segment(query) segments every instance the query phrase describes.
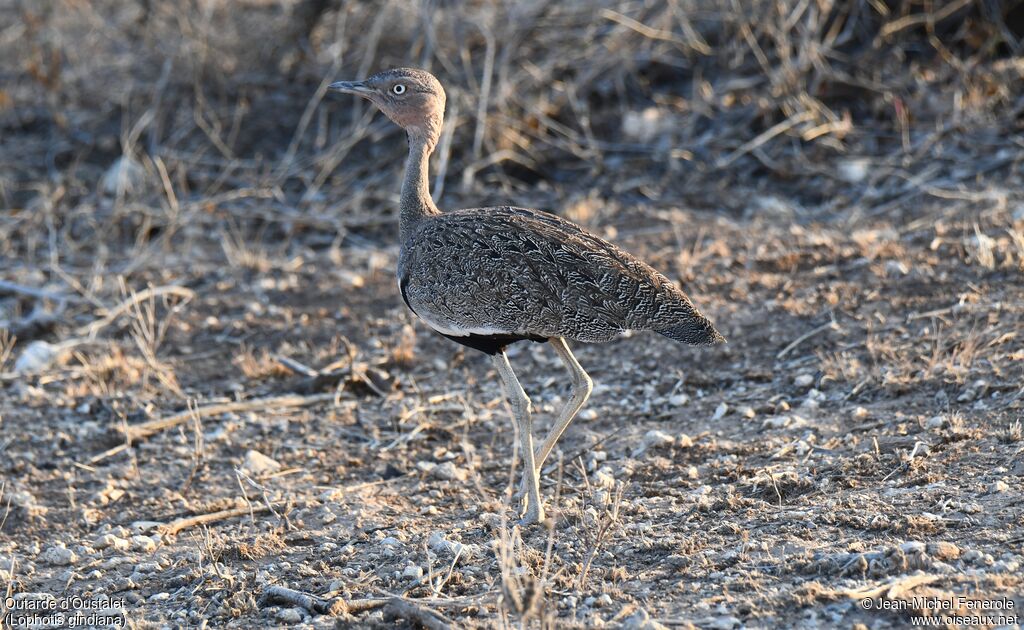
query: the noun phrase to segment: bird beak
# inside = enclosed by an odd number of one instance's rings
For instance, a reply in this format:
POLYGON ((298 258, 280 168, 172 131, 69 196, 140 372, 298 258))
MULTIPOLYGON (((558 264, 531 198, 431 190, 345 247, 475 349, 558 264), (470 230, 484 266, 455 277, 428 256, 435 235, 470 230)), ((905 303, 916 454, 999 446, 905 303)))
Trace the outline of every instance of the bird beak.
POLYGON ((365 81, 340 81, 330 84, 328 90, 343 93, 354 94, 359 96, 368 97, 375 91, 367 85, 365 81))

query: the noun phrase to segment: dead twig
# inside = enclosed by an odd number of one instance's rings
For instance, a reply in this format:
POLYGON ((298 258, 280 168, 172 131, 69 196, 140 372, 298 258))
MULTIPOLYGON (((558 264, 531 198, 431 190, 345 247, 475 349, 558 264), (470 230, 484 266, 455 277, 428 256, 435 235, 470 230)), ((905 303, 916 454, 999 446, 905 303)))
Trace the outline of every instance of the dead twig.
MULTIPOLYGON (((259 603, 261 607, 276 605, 298 607, 317 615, 345 616, 384 607, 383 615, 385 620, 407 620, 430 630, 449 630, 452 626, 451 621, 441 614, 428 609, 414 601, 397 596, 359 599, 347 601, 341 597, 325 598, 281 586, 268 586, 260 596, 259 603)), ((458 605, 458 602, 444 602, 445 605, 458 605)))
POLYGON ((383 612, 384 620, 391 620, 402 619, 413 622, 429 630, 448 630, 452 627, 451 621, 442 615, 417 604, 413 601, 397 597, 393 597, 388 600, 383 612))
POLYGON ((901 472, 905 472, 910 470, 916 457, 918 456, 919 452, 924 455, 928 455, 930 452, 930 445, 922 441, 915 441, 913 448, 907 460, 903 462, 883 478, 882 481, 886 481, 895 475, 901 472))
POLYGON ((813 111, 803 111, 792 116, 768 129, 749 141, 745 143, 731 153, 716 162, 715 167, 720 168, 727 166, 744 155, 758 148, 777 136, 802 123, 812 120, 815 115, 813 111))
POLYGON ((258 512, 270 511, 272 507, 268 504, 257 506, 245 506, 209 513, 180 518, 159 527, 158 532, 163 535, 172 536, 185 529, 218 521, 258 512))
MULTIPOLYGON (((314 614, 336 616, 344 615, 353 612, 352 608, 341 596, 327 599, 280 586, 269 586, 261 594, 259 604, 262 607, 273 605, 284 605, 302 608, 314 614)), ((364 607, 360 610, 366 610, 384 605, 388 599, 372 600, 374 606, 364 607)))
POLYGON ((75 302, 82 301, 76 296, 53 292, 27 286, 4 280, 0 280, 0 294, 5 294, 10 293, 24 295, 39 299, 45 299, 60 302, 68 301, 75 302))
POLYGON ((223 403, 218 403, 196 408, 140 424, 125 428, 126 437, 129 441, 144 438, 163 430, 192 420, 232 412, 240 412, 274 408, 302 407, 328 401, 334 398, 333 393, 304 396, 300 395, 287 395, 243 401, 223 403))
POLYGON ((90 340, 94 339, 96 334, 103 328, 115 321, 120 316, 128 312, 141 302, 156 297, 166 295, 176 295, 186 300, 191 300, 196 295, 193 291, 184 287, 173 285, 158 287, 151 287, 132 295, 107 313, 105 316, 77 329, 74 334, 78 336, 85 336, 90 340))
POLYGON ((839 330, 839 325, 834 319, 829 322, 814 329, 800 336, 793 341, 776 354, 776 359, 782 359, 793 350, 805 341, 827 330, 839 330))

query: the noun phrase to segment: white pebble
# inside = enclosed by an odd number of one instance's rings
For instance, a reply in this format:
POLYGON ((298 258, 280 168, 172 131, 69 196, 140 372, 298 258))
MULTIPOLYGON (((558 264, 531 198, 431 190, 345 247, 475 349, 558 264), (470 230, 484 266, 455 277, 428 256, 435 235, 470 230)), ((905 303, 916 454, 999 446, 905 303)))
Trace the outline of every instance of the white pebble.
POLYGON ((280 470, 282 466, 279 462, 255 450, 250 449, 246 454, 245 459, 241 467, 243 471, 251 475, 260 476, 274 473, 280 470))
POLYGON ((648 449, 673 444, 675 440, 672 436, 659 430, 650 430, 644 436, 640 445, 633 453, 633 457, 637 457, 647 451, 648 449))
POLYGON ((152 552, 157 548, 157 544, 151 537, 140 535, 136 535, 131 538, 131 545, 133 550, 141 552, 152 552))
POLYGON ((97 537, 94 542, 93 545, 95 549, 101 549, 112 548, 116 550, 127 550, 130 546, 129 541, 109 533, 97 537))
POLYGON ((784 415, 780 416, 773 416, 765 419, 762 423, 762 429, 778 429, 787 427, 792 421, 791 417, 784 415))
POLYGON ((639 609, 635 613, 624 620, 621 626, 622 630, 667 630, 667 627, 651 618, 649 614, 644 609, 639 609))
POLYGON ((74 564, 78 559, 77 555, 71 550, 66 548, 61 544, 47 548, 38 558, 44 562, 56 566, 68 566, 74 564))
POLYGON ((403 570, 402 577, 411 579, 418 580, 422 578, 424 573, 422 567, 415 565, 409 565, 403 570))
POLYGON ((14 372, 18 374, 29 374, 43 371, 59 360, 64 353, 62 346, 54 345, 42 340, 36 340, 28 344, 14 364, 14 372))
POLYGON ((837 169, 838 178, 850 183, 858 183, 866 179, 869 175, 871 164, 869 159, 865 158, 848 158, 838 162, 837 169))
POLYGON ((113 162, 104 173, 101 179, 101 189, 107 194, 112 196, 128 194, 141 191, 146 183, 147 175, 145 168, 139 162, 129 155, 122 155, 113 162))
POLYGON ((434 477, 444 480, 453 481, 465 481, 468 477, 468 472, 449 461, 438 465, 432 468, 430 472, 434 477))
POLYGON ((925 421, 925 426, 927 429, 934 430, 939 429, 946 425, 946 420, 941 416, 934 416, 925 421))
POLYGON ((814 382, 814 377, 810 374, 804 373, 797 375, 794 379, 794 384, 798 387, 807 387, 811 386, 814 382))
POLYGON ((690 399, 689 395, 683 393, 679 393, 681 394, 676 394, 670 397, 668 401, 670 405, 676 407, 683 406, 689 403, 690 399))
POLYGON ((611 468, 604 466, 594 473, 592 481, 596 487, 610 489, 614 488, 615 482, 614 474, 611 468))
POLYGON ((297 608, 286 608, 279 611, 276 616, 280 622, 288 624, 296 624, 302 622, 304 617, 303 612, 297 608))
POLYGON ((719 420, 725 416, 729 412, 729 407, 727 403, 721 402, 716 408, 712 417, 712 420, 715 421, 719 420))
POLYGON ((1001 493, 1010 491, 1009 485, 1005 481, 1001 480, 997 480, 989 486, 989 493, 1001 493))

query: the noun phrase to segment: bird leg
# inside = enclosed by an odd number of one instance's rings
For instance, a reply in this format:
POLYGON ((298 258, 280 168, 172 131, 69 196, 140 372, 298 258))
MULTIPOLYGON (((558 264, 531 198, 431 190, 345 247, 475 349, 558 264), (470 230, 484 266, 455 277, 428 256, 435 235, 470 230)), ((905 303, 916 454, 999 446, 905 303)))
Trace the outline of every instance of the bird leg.
POLYGON ((516 376, 506 354, 502 351, 494 355, 495 366, 500 376, 512 410, 513 421, 519 434, 523 461, 523 478, 522 483, 526 488, 526 506, 520 524, 541 523, 545 517, 539 489, 538 471, 534 456, 532 434, 531 402, 516 376))
POLYGON ((572 387, 569 400, 563 408, 557 421, 545 438, 535 457, 537 467, 539 471, 556 443, 579 411, 588 399, 593 389, 593 381, 580 365, 563 338, 551 338, 549 342, 570 372, 572 380, 572 387))
MULTIPOLYGON (((572 381, 572 386, 569 400, 562 409, 555 423, 536 452, 534 457, 537 469, 538 478, 543 465, 556 443, 579 411, 588 399, 593 389, 593 381, 580 365, 563 338, 555 337, 548 340, 560 358, 569 370, 572 381)), ((525 475, 522 483, 518 495, 524 495, 527 489, 525 475)))

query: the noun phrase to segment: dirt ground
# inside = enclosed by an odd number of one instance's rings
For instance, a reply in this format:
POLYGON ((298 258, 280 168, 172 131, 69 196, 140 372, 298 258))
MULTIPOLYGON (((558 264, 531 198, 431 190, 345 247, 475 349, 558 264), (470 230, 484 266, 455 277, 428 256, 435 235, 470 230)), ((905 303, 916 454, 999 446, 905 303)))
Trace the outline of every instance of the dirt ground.
MULTIPOLYGON (((901 628, 926 619, 928 602, 945 602, 945 614, 997 616, 946 627, 1019 627, 1024 620, 1024 337, 1024 164, 1019 91, 1009 90, 1008 115, 912 126, 907 154, 897 125, 885 141, 851 140, 856 150, 777 161, 797 140, 745 147, 762 129, 740 130, 737 143, 684 158, 606 150, 593 170, 567 168, 548 184, 511 170, 461 189, 454 169, 442 208, 513 200, 560 213, 647 260, 682 285, 730 343, 696 350, 646 332, 603 345, 572 345, 597 386, 588 404, 566 433, 541 478, 549 525, 520 528, 512 489, 518 479, 509 411, 489 359, 434 334, 403 307, 393 274, 399 246, 392 207, 398 181, 359 172, 364 161, 381 160, 400 170, 403 141, 380 120, 361 123, 357 153, 340 155, 341 180, 287 179, 279 188, 244 185, 268 166, 251 157, 214 167, 215 151, 145 160, 146 193, 103 190, 112 159, 102 128, 81 161, 32 149, 74 134, 16 104, 8 111, 0 262, 0 589, 4 622, 11 626, 61 602, 136 627, 346 627, 901 628), (42 174, 51 159, 61 177, 30 184, 29 167, 42 174), (184 179, 174 159, 210 174, 184 179), (320 189, 306 206, 291 201, 314 185, 320 189), (331 205, 357 194, 357 212, 331 205)), ((567 375, 548 346, 524 342, 509 351, 544 432, 568 392, 567 375)), ((259 144, 263 127, 246 121, 236 137, 259 144)), ((347 120, 352 102, 323 105, 347 120)), ((1018 60, 1000 71, 1020 81, 1024 71, 1018 60)), ((472 144, 472 124, 456 140, 472 144)), ((302 163, 308 172, 331 156, 302 163)))

